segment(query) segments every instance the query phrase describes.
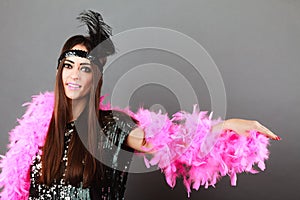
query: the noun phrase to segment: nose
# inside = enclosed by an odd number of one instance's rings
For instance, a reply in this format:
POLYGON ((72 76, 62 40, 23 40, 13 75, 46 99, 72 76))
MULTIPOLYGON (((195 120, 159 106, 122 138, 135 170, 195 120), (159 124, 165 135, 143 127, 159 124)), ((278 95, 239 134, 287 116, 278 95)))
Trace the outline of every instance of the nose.
POLYGON ((75 67, 74 67, 71 74, 71 78, 75 80, 77 80, 81 77, 78 75, 80 75, 79 71, 80 72, 79 68, 75 67))

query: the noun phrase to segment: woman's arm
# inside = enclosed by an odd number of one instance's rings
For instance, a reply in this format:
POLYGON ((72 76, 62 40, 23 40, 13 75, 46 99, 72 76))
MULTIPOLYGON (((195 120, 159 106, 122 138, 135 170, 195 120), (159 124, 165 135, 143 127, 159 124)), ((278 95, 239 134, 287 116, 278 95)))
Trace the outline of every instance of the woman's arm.
MULTIPOLYGON (((240 135, 247 136, 249 136, 249 132, 250 130, 254 130, 274 140, 280 140, 282 139, 267 128, 258 122, 258 121, 233 118, 234 119, 229 119, 221 122, 211 127, 211 132, 221 132, 225 130, 231 130, 235 132, 240 135)), ((127 145, 132 148, 138 151, 146 153, 151 153, 146 150, 148 149, 152 149, 152 145, 148 142, 146 142, 145 137, 145 133, 142 128, 137 128, 133 130, 132 130, 129 135, 127 139, 127 145)))

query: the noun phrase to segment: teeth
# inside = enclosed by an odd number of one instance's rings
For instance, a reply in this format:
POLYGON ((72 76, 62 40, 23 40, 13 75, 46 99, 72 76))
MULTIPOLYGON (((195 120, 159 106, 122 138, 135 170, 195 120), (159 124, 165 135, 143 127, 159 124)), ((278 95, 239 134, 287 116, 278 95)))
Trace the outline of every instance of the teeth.
POLYGON ((76 88, 80 88, 80 86, 76 84, 68 83, 68 87, 69 86, 76 88))

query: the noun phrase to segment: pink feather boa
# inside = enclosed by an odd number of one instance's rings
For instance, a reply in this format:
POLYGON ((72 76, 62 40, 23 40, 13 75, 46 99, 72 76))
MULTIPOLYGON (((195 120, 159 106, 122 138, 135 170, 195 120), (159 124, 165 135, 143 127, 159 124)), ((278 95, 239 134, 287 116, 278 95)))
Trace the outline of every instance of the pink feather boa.
MULTIPOLYGON (((230 175, 232 185, 236 185, 236 174, 243 172, 258 173, 251 167, 256 163, 261 170, 265 169, 265 161, 268 157, 269 153, 267 149, 269 139, 252 130, 250 137, 244 137, 228 131, 220 133, 210 133, 211 126, 219 122, 221 120, 213 120, 207 116, 207 112, 199 112, 195 106, 193 113, 179 112, 174 115, 172 119, 168 118, 167 114, 155 113, 145 109, 141 109, 135 114, 128 109, 124 111, 134 117, 139 121, 139 126, 144 130, 146 141, 152 144, 152 148, 147 150, 155 152, 151 160, 144 159, 147 167, 151 165, 157 165, 164 172, 167 182, 171 187, 175 186, 177 177, 182 177, 189 195, 192 188, 198 190, 201 185, 207 187, 211 185, 214 186, 221 176, 230 175)), ((39 147, 43 146, 46 135, 53 110, 54 98, 53 93, 48 92, 33 97, 32 102, 23 104, 28 107, 26 112, 22 118, 18 120, 19 124, 9 133, 10 137, 8 146, 9 150, 5 156, 1 156, 0 167, 2 171, 0 175, 0 187, 4 187, 1 195, 2 199, 20 200, 24 199, 28 199, 30 183, 29 174, 29 168, 36 153, 39 147)), ((101 109, 106 110, 111 109, 109 104, 104 105, 102 96, 100 104, 101 109)))
POLYGON ((19 200, 28 199, 29 189, 30 185, 29 168, 32 163, 33 158, 37 152, 39 146, 43 146, 46 135, 53 110, 54 98, 52 92, 33 96, 32 102, 24 104, 24 106, 28 106, 27 110, 23 117, 18 121, 19 125, 14 128, 9 134, 9 140, 10 144, 8 146, 9 151, 2 158, 0 164, 2 171, 0 175, 0 187, 4 186, 3 190, 1 194, 2 199, 19 200))
POLYGON ((181 177, 186 188, 189 196, 192 188, 198 190, 202 184, 205 188, 215 185, 221 176, 229 175, 231 179, 231 185, 235 186, 237 179, 236 174, 244 172, 257 173, 259 172, 253 169, 253 165, 257 165, 261 170, 265 170, 265 160, 268 159, 269 152, 267 148, 270 140, 265 136, 255 131, 250 131, 250 137, 241 136, 232 131, 225 131, 218 133, 214 133, 210 132, 212 126, 220 122, 220 120, 212 120, 211 116, 207 116, 207 112, 199 112, 195 105, 193 113, 181 112, 174 114, 171 121, 167 116, 141 109, 135 114, 135 118, 140 121, 140 126, 144 128, 146 141, 153 145, 151 149, 144 149, 155 152, 149 162, 144 155, 144 160, 147 167, 151 165, 157 165, 165 175, 166 180, 170 187, 175 187, 177 177, 181 177))

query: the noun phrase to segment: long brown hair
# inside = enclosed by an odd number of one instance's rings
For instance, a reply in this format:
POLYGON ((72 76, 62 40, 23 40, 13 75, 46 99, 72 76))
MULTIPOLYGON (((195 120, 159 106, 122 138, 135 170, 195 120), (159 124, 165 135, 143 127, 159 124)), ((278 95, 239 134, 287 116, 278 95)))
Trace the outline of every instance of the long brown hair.
MULTIPOLYGON (((97 65, 91 64, 93 75, 93 81, 90 92, 88 96, 88 102, 85 109, 80 117, 84 127, 87 127, 84 134, 87 134, 87 149, 78 134, 73 134, 69 145, 68 156, 68 163, 65 176, 65 181, 75 186, 82 181, 85 188, 92 183, 97 169, 96 159, 94 157, 96 154, 97 142, 96 137, 99 132, 98 124, 99 114, 99 105, 102 83, 102 74, 97 65)), ((59 180, 62 176, 62 172, 60 170, 64 147, 64 134, 67 122, 72 121, 72 100, 68 99, 65 94, 62 79, 62 72, 65 59, 63 59, 59 64, 56 77, 55 90, 54 89, 55 97, 54 109, 49 127, 45 143, 42 149, 42 168, 40 182, 50 186, 55 180, 59 180)), ((85 46, 90 53, 91 49, 91 44, 89 38, 81 35, 70 37, 65 43, 61 52, 68 50, 78 44, 85 46)), ((106 60, 104 57, 100 62, 104 65, 106 60)))

